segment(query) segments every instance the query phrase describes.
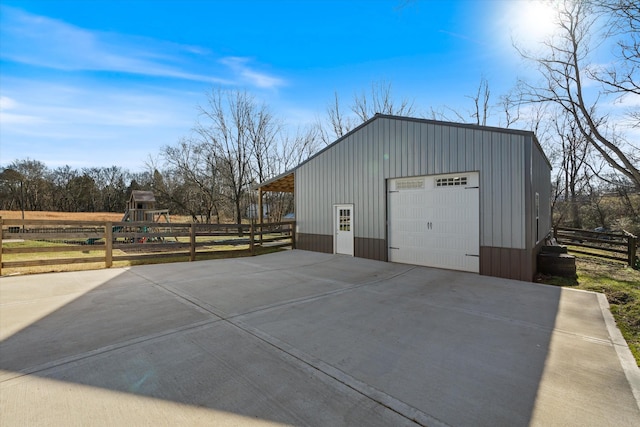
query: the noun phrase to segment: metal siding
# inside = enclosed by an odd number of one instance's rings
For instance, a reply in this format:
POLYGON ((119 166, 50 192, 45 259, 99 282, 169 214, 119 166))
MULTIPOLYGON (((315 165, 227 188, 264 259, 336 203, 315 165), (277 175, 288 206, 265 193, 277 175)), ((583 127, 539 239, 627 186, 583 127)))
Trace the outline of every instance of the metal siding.
POLYGON ((492 181, 493 169, 493 164, 491 160, 491 134, 485 131, 481 131, 481 137, 480 141, 481 145, 481 190, 482 194, 481 201, 481 212, 484 213, 481 226, 481 233, 480 246, 494 246, 493 229, 493 223, 492 219, 494 215, 494 207, 492 202, 493 198, 493 188, 492 181))
MULTIPOLYGON (((551 192, 550 177, 551 169, 538 145, 533 142, 531 137, 528 142, 532 147, 532 193, 538 192, 540 201, 539 214, 539 236, 533 236, 532 245, 535 246, 538 241, 542 240, 551 229, 550 201, 551 197, 551 192)), ((532 216, 533 221, 535 221, 535 206, 532 206, 533 209, 532 216)))
POLYGON ((522 136, 513 137, 519 141, 512 143, 511 186, 512 193, 510 214, 512 219, 513 235, 512 247, 517 248, 526 248, 525 241, 525 233, 524 229, 525 225, 524 199, 525 195, 525 178, 524 171, 525 167, 524 160, 524 150, 525 142, 522 136))
POLYGON ((500 180, 500 185, 502 197, 501 204, 503 206, 501 218, 501 246, 513 247, 514 230, 513 229, 511 210, 512 202, 512 193, 511 189, 513 184, 511 171, 513 160, 511 156, 512 150, 512 142, 509 135, 503 134, 501 138, 500 150, 503 155, 501 165, 499 169, 501 173, 500 180))
MULTIPOLYGON (((525 212, 530 215, 531 203, 525 210, 525 140, 530 138, 523 135, 469 128, 457 128, 451 125, 385 118, 379 118, 301 166, 296 171, 296 212, 300 232, 309 235, 332 235, 333 219, 333 204, 338 203, 355 203, 355 237, 363 239, 358 250, 368 254, 377 253, 379 243, 374 244, 372 239, 384 240, 386 235, 386 210, 385 179, 392 177, 429 175, 450 172, 480 171, 480 245, 486 247, 509 247, 519 249, 525 248, 525 212)), ((542 155, 536 156, 536 186, 542 186, 549 175, 542 155)), ((544 192, 540 189, 541 219, 543 212, 544 192)))
POLYGON ((461 131, 464 132, 464 163, 460 163, 462 164, 465 170, 478 170, 475 166, 473 160, 475 151, 474 136, 473 132, 469 129, 465 129, 461 131))
POLYGON ((492 206, 493 216, 492 216, 494 235, 494 246, 499 247, 504 246, 503 225, 504 218, 503 211, 504 206, 503 199, 502 185, 504 180, 503 176, 504 168, 504 164, 506 161, 504 150, 505 142, 502 140, 508 135, 501 134, 497 135, 492 135, 491 150, 493 161, 496 162, 492 170, 492 206))
POLYGON ((414 131, 415 125, 414 123, 405 122, 406 137, 407 143, 407 156, 406 160, 407 164, 407 174, 410 176, 414 176, 416 170, 414 161, 416 157, 416 151, 414 131))

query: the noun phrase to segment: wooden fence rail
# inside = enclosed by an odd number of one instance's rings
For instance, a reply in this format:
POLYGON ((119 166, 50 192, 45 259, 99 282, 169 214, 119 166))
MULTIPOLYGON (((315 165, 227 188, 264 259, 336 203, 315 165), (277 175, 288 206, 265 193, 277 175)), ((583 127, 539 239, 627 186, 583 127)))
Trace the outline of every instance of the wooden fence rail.
POLYGON ((27 220, 4 219, 0 218, 0 275, 5 268, 35 267, 52 265, 102 262, 106 268, 112 267, 114 261, 153 259, 184 256, 193 262, 200 253, 236 250, 245 246, 253 255, 257 246, 286 246, 295 247, 295 221, 259 224, 210 224, 188 223, 122 222, 27 220))
POLYGON ((626 262, 630 267, 638 267, 638 245, 639 241, 638 237, 627 232, 617 233, 602 232, 562 227, 554 227, 554 237, 558 243, 571 247, 569 250, 574 253, 592 256, 619 261, 626 262))

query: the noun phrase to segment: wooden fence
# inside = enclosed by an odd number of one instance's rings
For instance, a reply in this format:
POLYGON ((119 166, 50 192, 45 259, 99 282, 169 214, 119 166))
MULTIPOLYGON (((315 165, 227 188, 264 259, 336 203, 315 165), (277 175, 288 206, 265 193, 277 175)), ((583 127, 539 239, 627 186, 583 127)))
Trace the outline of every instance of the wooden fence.
POLYGON ((638 267, 638 237, 626 232, 618 233, 601 232, 570 228, 558 227, 554 227, 554 237, 559 244, 570 246, 570 252, 578 254, 588 255, 602 258, 625 262, 632 267, 638 267))
POLYGON ((193 262, 198 254, 245 249, 253 255, 258 247, 277 247, 284 246, 295 247, 295 221, 258 224, 210 224, 188 223, 122 222, 27 220, 4 219, 0 218, 0 275, 3 269, 84 263, 103 263, 106 268, 112 267, 114 261, 124 261, 182 257, 193 262))

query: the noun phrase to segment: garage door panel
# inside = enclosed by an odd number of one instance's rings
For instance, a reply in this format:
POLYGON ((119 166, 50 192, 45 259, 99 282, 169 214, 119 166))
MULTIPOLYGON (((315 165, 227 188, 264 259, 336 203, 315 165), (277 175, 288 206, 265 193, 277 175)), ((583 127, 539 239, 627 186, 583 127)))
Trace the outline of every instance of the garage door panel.
POLYGON ((390 180, 388 199, 389 209, 389 261, 474 272, 479 272, 479 174, 474 172, 465 174, 431 176, 390 180), (436 184, 440 178, 441 186, 436 184), (465 178, 462 185, 461 177, 465 178))

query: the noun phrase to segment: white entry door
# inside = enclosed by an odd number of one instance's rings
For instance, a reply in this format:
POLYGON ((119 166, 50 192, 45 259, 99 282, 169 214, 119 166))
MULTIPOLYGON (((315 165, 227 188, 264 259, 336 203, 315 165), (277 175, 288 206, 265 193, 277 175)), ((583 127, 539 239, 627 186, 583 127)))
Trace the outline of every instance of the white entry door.
POLYGON ((354 243, 353 220, 353 205, 350 204, 346 205, 334 205, 334 252, 338 254, 354 255, 354 243))
POLYGON ((389 260, 395 262, 474 272, 479 272, 479 172, 393 179, 389 180, 388 204, 389 208, 388 249, 389 260))

